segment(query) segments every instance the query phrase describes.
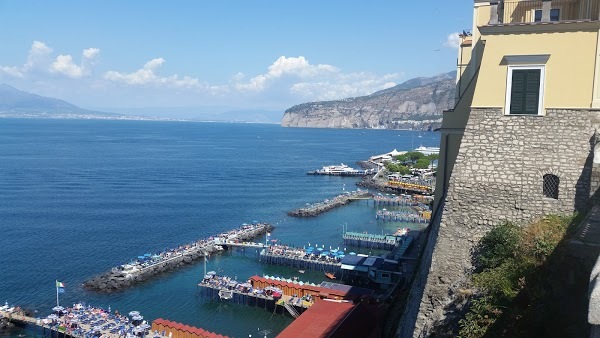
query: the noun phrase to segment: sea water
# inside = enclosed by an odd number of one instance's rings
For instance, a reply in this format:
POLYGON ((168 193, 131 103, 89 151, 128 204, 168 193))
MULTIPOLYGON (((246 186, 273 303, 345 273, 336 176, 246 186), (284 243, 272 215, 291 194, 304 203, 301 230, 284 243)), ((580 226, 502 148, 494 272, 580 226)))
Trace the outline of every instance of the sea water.
MULTIPOLYGON (((307 171, 343 162, 357 168, 354 162, 395 149, 410 150, 420 146, 439 146, 438 133, 389 130, 360 130, 284 128, 277 125, 179 122, 16 119, 0 119, 0 300, 32 310, 39 316, 48 315, 56 302, 55 280, 64 282, 66 292, 60 295, 61 305, 68 305, 79 301, 125 313, 139 309, 148 321, 161 317, 230 336, 243 337, 268 329, 275 335, 291 322, 290 318, 261 309, 199 298, 197 285, 203 274, 203 264, 199 262, 116 293, 104 294, 84 290, 81 285, 87 279, 145 253, 153 253, 213 235, 255 220, 276 225, 272 237, 282 244, 342 247, 343 226, 350 231, 392 232, 399 226, 417 225, 379 222, 375 220, 376 206, 360 200, 313 218, 301 219, 286 217, 288 211, 353 190, 359 178, 306 175, 307 171)), ((207 269, 244 280, 253 275, 274 275, 317 283, 323 281, 323 274, 309 271, 301 275, 296 269, 259 264, 256 254, 223 253, 210 256, 207 269)), ((32 336, 31 330, 21 330, 16 334, 32 336)))

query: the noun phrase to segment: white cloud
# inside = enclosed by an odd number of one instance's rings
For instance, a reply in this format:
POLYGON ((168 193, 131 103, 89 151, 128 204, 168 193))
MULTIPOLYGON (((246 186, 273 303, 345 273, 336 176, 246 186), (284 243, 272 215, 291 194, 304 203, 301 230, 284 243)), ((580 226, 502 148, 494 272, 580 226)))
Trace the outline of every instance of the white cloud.
POLYGON ((59 55, 56 59, 50 66, 50 72, 64 75, 73 79, 77 79, 90 74, 91 72, 91 67, 94 63, 95 59, 98 55, 100 53, 100 49, 96 48, 89 48, 83 50, 82 55, 82 60, 80 65, 75 64, 71 55, 59 55))
POLYGON ((83 57, 86 59, 93 59, 100 53, 100 49, 96 48, 89 48, 83 50, 83 57))
POLYGON ((396 73, 381 75, 365 72, 344 73, 335 66, 324 64, 311 65, 305 57, 288 57, 282 56, 269 66, 267 73, 258 75, 244 83, 245 76, 241 73, 234 75, 234 88, 242 92, 250 92, 257 93, 265 91, 265 95, 274 94, 267 91, 275 92, 284 90, 297 99, 314 100, 330 100, 356 96, 367 95, 379 90, 385 89, 396 85, 395 81, 402 77, 396 73))
POLYGON ((101 49, 94 48, 84 49, 82 55, 82 60, 80 65, 75 64, 71 55, 58 55, 54 61, 50 56, 54 50, 48 46, 44 42, 34 41, 30 48, 26 62, 21 66, 0 66, 0 74, 8 75, 17 78, 24 78, 33 73, 40 74, 48 73, 61 74, 71 78, 80 78, 91 73, 91 68, 101 49))
MULTIPOLYGON (((287 75, 291 75, 301 78, 306 78, 313 77, 330 73, 335 73, 339 71, 336 67, 324 64, 312 65, 303 56, 297 57, 288 57, 282 56, 268 67, 268 72, 254 77, 247 83, 243 83, 239 82, 235 84, 236 89, 243 91, 254 91, 259 92, 265 90, 269 82, 287 75)), ((241 73, 237 75, 239 80, 241 73)))
POLYGON ((444 42, 444 46, 449 48, 458 49, 460 45, 460 39, 459 34, 461 33, 456 32, 454 33, 452 33, 447 36, 447 40, 444 42))
POLYGON ((83 67, 74 64, 71 55, 59 55, 56 59, 52 64, 49 70, 54 73, 60 73, 72 78, 81 78, 83 75, 83 67))
POLYGON ((116 82, 120 82, 132 85, 148 85, 163 86, 181 88, 194 88, 203 87, 198 79, 187 76, 179 77, 177 74, 166 77, 162 77, 154 72, 166 61, 162 58, 157 58, 149 61, 140 69, 131 73, 123 73, 115 71, 109 71, 104 74, 104 79, 116 82))
POLYGON ((14 66, 0 66, 0 73, 1 73, 17 78, 23 78, 23 74, 19 68, 14 66))

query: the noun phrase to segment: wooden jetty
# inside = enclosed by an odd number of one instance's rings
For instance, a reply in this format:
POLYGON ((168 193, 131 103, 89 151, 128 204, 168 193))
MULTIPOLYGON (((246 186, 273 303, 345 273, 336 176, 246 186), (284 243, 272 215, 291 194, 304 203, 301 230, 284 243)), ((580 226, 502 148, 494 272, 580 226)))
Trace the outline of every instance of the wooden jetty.
POLYGON ((352 201, 356 200, 365 199, 370 199, 372 195, 371 193, 365 190, 355 190, 357 191, 348 192, 337 196, 332 199, 317 203, 312 204, 307 206, 303 208, 297 209, 288 213, 289 216, 296 217, 313 217, 330 210, 343 205, 347 204, 352 201))
POLYGON ((181 246, 175 249, 168 250, 158 255, 153 255, 147 254, 143 256, 139 256, 135 262, 121 265, 95 277, 85 282, 84 286, 89 289, 104 292, 110 292, 126 288, 149 279, 157 275, 180 268, 193 263, 206 255, 219 251, 223 249, 219 244, 224 242, 241 243, 235 245, 252 246, 256 246, 256 244, 243 244, 247 240, 257 237, 273 229, 273 226, 267 223, 255 223, 251 224, 245 224, 241 227, 218 235, 207 239, 203 239, 193 243, 181 246))
POLYGON ((360 247, 389 250, 393 250, 403 242, 405 237, 404 236, 386 235, 369 234, 365 233, 351 232, 347 232, 343 234, 344 245, 360 247))

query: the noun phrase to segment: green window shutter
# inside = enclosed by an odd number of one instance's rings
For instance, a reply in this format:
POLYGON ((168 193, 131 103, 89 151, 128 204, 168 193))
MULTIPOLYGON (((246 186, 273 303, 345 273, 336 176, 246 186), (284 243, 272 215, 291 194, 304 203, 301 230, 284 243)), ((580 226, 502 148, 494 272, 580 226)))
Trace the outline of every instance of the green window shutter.
POLYGON ((513 70, 512 76, 511 100, 510 105, 510 114, 538 114, 539 102, 541 71, 540 69, 526 69, 522 70, 513 70))

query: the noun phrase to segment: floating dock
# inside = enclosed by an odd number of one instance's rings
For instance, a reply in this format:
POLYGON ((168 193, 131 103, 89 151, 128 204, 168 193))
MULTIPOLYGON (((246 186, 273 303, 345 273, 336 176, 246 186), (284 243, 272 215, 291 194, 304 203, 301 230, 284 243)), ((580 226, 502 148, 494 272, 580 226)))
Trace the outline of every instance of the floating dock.
POLYGON ((337 196, 332 199, 317 203, 312 204, 305 207, 288 212, 288 216, 297 217, 313 217, 330 210, 335 208, 346 204, 354 200, 369 199, 371 198, 372 194, 365 190, 357 190, 355 191, 349 192, 337 196))
POLYGON ((119 290, 147 280, 159 274, 179 268, 192 263, 197 260, 205 256, 224 249, 219 245, 226 242, 236 243, 251 239, 261 235, 274 228, 269 223, 259 223, 255 222, 252 224, 245 224, 240 227, 207 239, 203 239, 196 242, 180 246, 155 255, 147 254, 140 256, 133 262, 121 265, 91 279, 83 283, 86 288, 103 292, 110 292, 119 290))

